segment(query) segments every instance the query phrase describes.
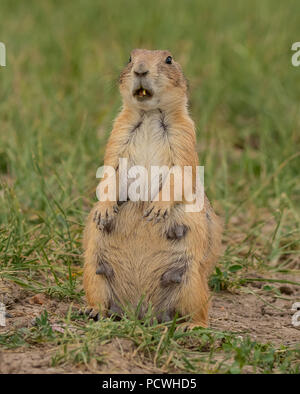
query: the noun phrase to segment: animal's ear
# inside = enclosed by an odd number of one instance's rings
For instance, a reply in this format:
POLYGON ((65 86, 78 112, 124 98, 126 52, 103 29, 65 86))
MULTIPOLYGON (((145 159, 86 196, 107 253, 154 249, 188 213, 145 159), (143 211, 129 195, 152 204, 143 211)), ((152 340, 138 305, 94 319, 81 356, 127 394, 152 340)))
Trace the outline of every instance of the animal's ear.
POLYGON ((136 53, 140 50, 136 48, 132 50, 130 54, 132 56, 136 55, 136 53))
POLYGON ((189 92, 190 88, 190 84, 188 79, 186 77, 184 73, 180 64, 176 62, 176 66, 181 75, 180 80, 181 80, 181 84, 184 84, 186 87, 186 91, 189 92))
POLYGON ((172 53, 168 50, 164 50, 166 51, 163 51, 163 55, 164 57, 171 56, 173 59, 173 57, 172 53))

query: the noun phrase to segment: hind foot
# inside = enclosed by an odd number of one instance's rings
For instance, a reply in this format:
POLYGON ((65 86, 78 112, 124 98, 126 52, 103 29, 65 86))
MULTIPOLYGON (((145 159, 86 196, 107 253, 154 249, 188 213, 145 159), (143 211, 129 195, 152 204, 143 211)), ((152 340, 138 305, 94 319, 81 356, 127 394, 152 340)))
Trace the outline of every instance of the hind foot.
POLYGON ((110 303, 109 311, 108 309, 107 315, 108 317, 115 316, 113 317, 117 320, 120 320, 122 317, 124 313, 124 312, 121 307, 116 302, 112 301, 110 303))
POLYGON ((89 306, 80 311, 79 314, 88 316, 89 319, 93 319, 94 321, 98 321, 100 317, 100 313, 98 308, 94 308, 94 307, 89 306))
POLYGON ((170 308, 169 310, 158 313, 158 315, 156 316, 158 323, 163 323, 173 321, 175 314, 176 313, 174 308, 170 308))

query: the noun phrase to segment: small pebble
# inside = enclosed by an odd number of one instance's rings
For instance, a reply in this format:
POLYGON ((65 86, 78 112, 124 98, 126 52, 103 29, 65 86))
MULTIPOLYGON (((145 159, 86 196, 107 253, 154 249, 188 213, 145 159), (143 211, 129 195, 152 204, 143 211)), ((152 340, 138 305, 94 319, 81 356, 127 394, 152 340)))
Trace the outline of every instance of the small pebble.
POLYGON ((279 289, 282 294, 290 295, 293 294, 293 290, 290 286, 284 285, 279 288, 279 289))
POLYGON ((30 304, 36 304, 43 305, 46 301, 46 296, 43 294, 39 294, 41 293, 37 294, 30 298, 28 301, 30 304))

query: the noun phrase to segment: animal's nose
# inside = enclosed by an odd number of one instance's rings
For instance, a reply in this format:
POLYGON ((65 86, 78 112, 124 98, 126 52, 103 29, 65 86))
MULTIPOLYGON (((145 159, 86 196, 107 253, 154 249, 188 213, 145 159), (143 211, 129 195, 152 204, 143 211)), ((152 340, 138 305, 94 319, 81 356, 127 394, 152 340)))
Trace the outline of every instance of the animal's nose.
POLYGON ((149 72, 149 71, 145 63, 143 62, 141 62, 137 64, 134 69, 134 73, 137 77, 141 77, 146 76, 149 72))

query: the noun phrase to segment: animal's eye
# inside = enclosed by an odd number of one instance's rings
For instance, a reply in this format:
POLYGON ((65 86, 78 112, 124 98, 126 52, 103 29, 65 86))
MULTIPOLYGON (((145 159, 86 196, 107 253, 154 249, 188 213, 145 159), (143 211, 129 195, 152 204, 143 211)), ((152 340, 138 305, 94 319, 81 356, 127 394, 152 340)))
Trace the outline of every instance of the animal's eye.
POLYGON ((172 57, 170 56, 168 56, 165 61, 167 64, 172 64, 172 57))
POLYGON ((132 60, 131 55, 128 60, 128 63, 131 63, 132 60))

